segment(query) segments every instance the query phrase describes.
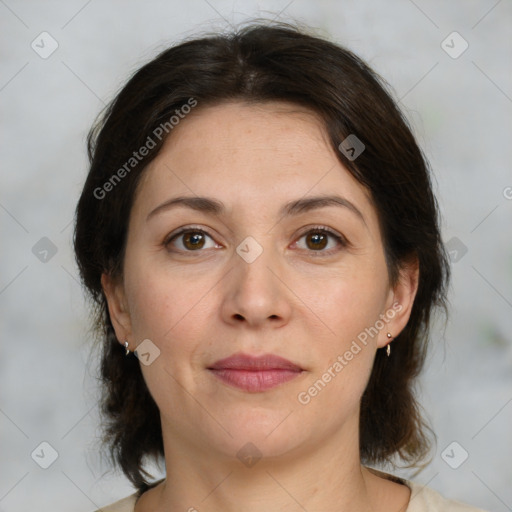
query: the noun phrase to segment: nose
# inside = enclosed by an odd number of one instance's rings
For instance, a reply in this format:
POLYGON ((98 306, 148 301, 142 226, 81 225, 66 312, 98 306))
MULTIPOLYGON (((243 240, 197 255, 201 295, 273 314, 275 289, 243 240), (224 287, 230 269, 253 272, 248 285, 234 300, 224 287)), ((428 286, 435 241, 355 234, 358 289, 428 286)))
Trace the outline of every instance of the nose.
POLYGON ((274 328, 282 327, 288 323, 292 312, 292 299, 293 295, 282 276, 278 262, 277 257, 272 255, 270 249, 265 249, 256 260, 249 263, 237 254, 233 255, 233 267, 224 280, 224 290, 221 308, 222 320, 232 325, 244 325, 248 328, 262 328, 266 326, 274 328))

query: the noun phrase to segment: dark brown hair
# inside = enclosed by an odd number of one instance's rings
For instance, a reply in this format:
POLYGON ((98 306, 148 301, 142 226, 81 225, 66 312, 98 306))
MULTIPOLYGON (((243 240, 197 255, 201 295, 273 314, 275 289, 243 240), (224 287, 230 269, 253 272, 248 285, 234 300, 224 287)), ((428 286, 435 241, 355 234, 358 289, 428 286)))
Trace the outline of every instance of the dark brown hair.
POLYGON ((147 489, 150 475, 144 469, 147 460, 163 460, 163 445, 159 411, 148 390, 135 357, 126 358, 113 330, 100 280, 103 272, 121 276, 129 216, 138 184, 146 166, 158 153, 166 137, 156 137, 166 125, 165 136, 172 136, 172 118, 196 102, 198 108, 233 100, 249 102, 284 101, 305 107, 320 117, 340 161, 369 192, 378 213, 391 282, 397 282, 400 266, 415 257, 419 263, 419 286, 409 322, 393 343, 393 354, 389 359, 378 350, 367 387, 362 398, 360 422, 360 453, 363 464, 380 464, 400 458, 409 465, 418 464, 429 451, 428 428, 423 419, 414 395, 414 382, 424 363, 431 315, 434 305, 444 307, 449 270, 440 235, 437 204, 432 189, 428 166, 404 118, 382 80, 360 59, 348 50, 288 24, 253 23, 226 35, 215 34, 186 41, 167 49, 137 71, 107 108, 88 136, 90 168, 77 208, 74 243, 77 261, 83 283, 93 299, 102 348, 101 377, 103 388, 102 410, 105 421, 105 442, 113 459, 142 494, 147 489), (350 135, 355 135, 366 148, 355 160, 338 146, 350 135), (134 161, 134 151, 150 146, 149 154, 134 161))

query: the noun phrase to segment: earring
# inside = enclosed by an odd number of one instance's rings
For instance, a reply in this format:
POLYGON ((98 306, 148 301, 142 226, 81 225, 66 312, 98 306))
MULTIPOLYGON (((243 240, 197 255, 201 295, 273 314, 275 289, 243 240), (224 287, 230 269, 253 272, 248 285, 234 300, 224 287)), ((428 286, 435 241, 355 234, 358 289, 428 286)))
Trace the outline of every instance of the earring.
POLYGON ((124 346, 126 350, 125 356, 129 355, 130 351, 128 347, 129 345, 128 341, 125 341, 124 346))
MULTIPOLYGON (((389 358, 391 351, 390 345, 391 341, 387 344, 386 353, 389 358)), ((390 341, 392 338, 392 337, 391 333, 387 333, 387 337, 390 341)))

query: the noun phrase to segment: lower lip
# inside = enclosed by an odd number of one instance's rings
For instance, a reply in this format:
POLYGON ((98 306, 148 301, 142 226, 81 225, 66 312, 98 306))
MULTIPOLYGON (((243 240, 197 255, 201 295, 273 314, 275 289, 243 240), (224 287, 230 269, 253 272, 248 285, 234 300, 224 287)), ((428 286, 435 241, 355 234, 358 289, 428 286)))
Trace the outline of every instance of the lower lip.
POLYGON ((227 369, 221 369, 217 370, 210 370, 215 376, 224 382, 238 388, 248 392, 262 392, 273 388, 281 384, 290 381, 298 376, 303 372, 283 369, 262 370, 258 371, 227 369))

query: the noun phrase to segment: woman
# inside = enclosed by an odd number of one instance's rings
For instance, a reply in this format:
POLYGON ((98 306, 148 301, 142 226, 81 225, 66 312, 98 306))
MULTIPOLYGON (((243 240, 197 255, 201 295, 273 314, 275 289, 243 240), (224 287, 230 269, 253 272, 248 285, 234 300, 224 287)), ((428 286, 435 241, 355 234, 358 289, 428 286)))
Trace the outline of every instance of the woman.
POLYGON ((227 36, 218 35, 186 41, 163 52, 131 77, 89 137, 90 170, 77 208, 75 250, 83 282, 97 304, 97 319, 103 342, 101 373, 104 385, 105 440, 114 459, 138 491, 103 511, 242 510, 460 511, 477 509, 444 499, 434 491, 367 467, 399 460, 418 466, 429 450, 428 432, 413 393, 413 384, 424 362, 430 319, 436 306, 444 307, 448 267, 439 232, 437 208, 426 163, 402 115, 375 73, 349 51, 289 25, 252 25, 227 36), (143 467, 150 460, 165 462, 166 478, 155 483, 143 467))

